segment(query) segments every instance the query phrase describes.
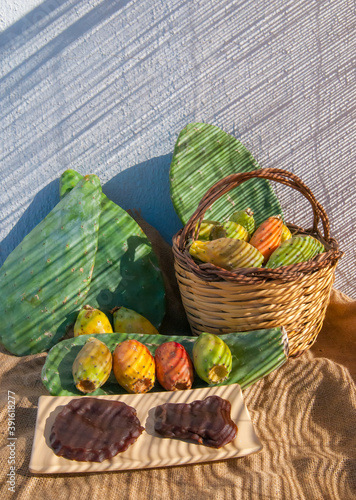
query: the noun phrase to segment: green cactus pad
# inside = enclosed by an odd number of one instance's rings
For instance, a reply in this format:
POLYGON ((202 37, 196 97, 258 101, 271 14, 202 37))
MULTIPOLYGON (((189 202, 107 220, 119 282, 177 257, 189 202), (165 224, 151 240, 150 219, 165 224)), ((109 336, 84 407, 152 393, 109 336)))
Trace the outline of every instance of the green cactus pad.
POLYGON ((87 299, 97 247, 101 196, 101 189, 98 177, 91 175, 84 177, 65 199, 61 200, 45 219, 32 230, 6 260, 0 271, 0 313, 2 320, 2 343, 11 353, 20 356, 42 352, 50 348, 64 336, 67 328, 74 320, 78 310, 87 299))
MULTIPOLYGON (((116 306, 123 306, 134 310, 148 319, 158 329, 165 314, 165 295, 164 284, 158 261, 151 244, 147 237, 135 220, 124 210, 102 194, 99 230, 98 249, 95 260, 95 265, 90 288, 87 299, 87 303, 107 314, 116 306)), ((61 177, 61 184, 63 196, 73 188, 73 179, 79 179, 80 174, 72 170, 66 170, 61 177)))
MULTIPOLYGON (((170 169, 170 186, 171 198, 176 212, 183 224, 187 223, 206 191, 215 183, 230 174, 255 170, 261 168, 246 147, 239 141, 216 126, 202 123, 188 124, 180 133, 175 146, 170 169)), ((282 210, 278 200, 268 180, 262 179, 250 179, 217 200, 205 214, 205 218, 222 222, 228 219, 232 213, 250 207, 254 213, 257 226, 271 215, 282 214, 282 210)))
MULTIPOLYGON (((287 336, 283 328, 272 328, 239 333, 224 334, 222 338, 230 348, 232 355, 232 368, 229 378, 220 385, 238 383, 244 389, 248 387, 285 363, 288 358, 288 341, 287 336)), ((42 381, 49 393, 56 396, 71 395, 76 396, 82 394, 75 387, 72 375, 72 367, 74 360, 89 336, 83 335, 75 338, 63 340, 52 348, 48 354, 45 364, 42 370, 42 381)), ((146 345, 153 356, 157 347, 165 342, 174 341, 183 345, 192 359, 193 346, 197 338, 190 336, 178 336, 135 334, 124 334, 115 333, 91 335, 98 338, 107 345, 112 353, 117 344, 127 339, 135 339, 146 345)), ((112 372, 107 382, 100 388, 91 394, 95 395, 116 394, 126 393, 117 382, 112 372)), ((207 387, 207 383, 196 377, 192 388, 207 387)), ((157 392, 162 391, 157 382, 153 390, 157 392)))

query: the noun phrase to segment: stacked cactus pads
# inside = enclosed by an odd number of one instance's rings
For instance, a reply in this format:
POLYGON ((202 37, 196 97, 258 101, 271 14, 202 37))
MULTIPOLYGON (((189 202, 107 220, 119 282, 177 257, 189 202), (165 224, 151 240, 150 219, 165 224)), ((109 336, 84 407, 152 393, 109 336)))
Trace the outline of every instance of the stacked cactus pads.
POLYGON ((321 242, 312 236, 300 235, 293 235, 284 223, 280 215, 270 216, 256 228, 254 214, 250 208, 233 213, 228 222, 222 223, 216 221, 204 220, 196 224, 195 231, 197 239, 189 242, 188 246, 190 255, 199 263, 209 263, 229 271, 233 271, 242 268, 258 268, 264 266, 271 269, 307 261, 324 252, 325 248, 321 242), (223 234, 215 232, 216 228, 221 228, 223 234), (237 230, 233 230, 234 226, 237 226, 237 230))
POLYGON ((111 201, 102 192, 100 182, 96 175, 83 176, 72 170, 64 172, 60 180, 60 201, 41 223, 32 230, 9 256, 0 270, 0 309, 3 320, 1 342, 11 353, 20 356, 38 353, 50 349, 72 328, 80 310, 86 304, 107 314, 117 305, 132 307, 147 318, 155 327, 159 327, 165 312, 165 299, 164 284, 157 258, 148 239, 136 222, 126 212, 111 201))
MULTIPOLYGON (((176 212, 182 223, 186 224, 196 209, 203 196, 210 187, 218 181, 231 174, 259 169, 259 165, 250 152, 240 141, 213 125, 201 123, 190 123, 180 133, 176 142, 170 169, 170 189, 172 202, 176 212)), ((282 213, 279 202, 268 180, 260 179, 257 182, 253 179, 244 183, 223 196, 213 204, 206 214, 206 219, 225 221, 232 211, 238 212, 248 206, 255 212, 258 225, 268 217, 277 213, 282 213)))

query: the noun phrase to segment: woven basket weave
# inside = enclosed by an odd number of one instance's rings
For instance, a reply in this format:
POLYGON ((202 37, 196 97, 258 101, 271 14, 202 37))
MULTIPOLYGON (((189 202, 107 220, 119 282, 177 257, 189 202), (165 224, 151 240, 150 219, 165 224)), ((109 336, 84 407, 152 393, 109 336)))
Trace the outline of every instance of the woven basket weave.
POLYGON ((284 326, 289 337, 289 356, 298 357, 313 344, 322 326, 334 278, 334 273, 338 260, 343 254, 339 249, 337 241, 330 236, 329 220, 325 211, 308 187, 295 175, 287 171, 279 169, 260 169, 254 171, 230 175, 219 181, 208 190, 188 222, 173 238, 173 249, 176 275, 183 303, 193 334, 198 335, 204 331, 218 334, 284 326), (286 224, 293 234, 308 234, 318 238, 324 245, 327 250, 310 261, 274 269, 260 268, 243 268, 233 271, 228 271, 211 264, 197 264, 189 254, 187 244, 196 238, 205 213, 211 205, 223 195, 251 178, 264 178, 287 185, 303 194, 311 204, 313 211, 313 225, 311 229, 304 229, 293 224, 286 224), (323 236, 318 228, 320 220, 323 227, 323 236))

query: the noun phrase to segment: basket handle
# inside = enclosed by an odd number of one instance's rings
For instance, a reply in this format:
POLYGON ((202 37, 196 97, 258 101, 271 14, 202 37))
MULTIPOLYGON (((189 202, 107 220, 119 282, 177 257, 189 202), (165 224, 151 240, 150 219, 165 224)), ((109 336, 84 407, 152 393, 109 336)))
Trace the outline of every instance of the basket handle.
POLYGON ((310 203, 312 207, 314 216, 313 229, 315 233, 320 234, 318 229, 319 219, 323 224, 324 239, 328 244, 330 241, 330 226, 328 217, 322 205, 318 202, 310 189, 303 183, 301 179, 292 173, 286 170, 275 168, 266 168, 247 172, 243 172, 229 175, 215 183, 205 194, 201 200, 196 210, 192 215, 180 234, 179 244, 182 249, 188 236, 195 227, 198 220, 202 220, 205 213, 211 205, 223 195, 248 180, 254 178, 261 178, 275 181, 293 188, 300 192, 310 203))

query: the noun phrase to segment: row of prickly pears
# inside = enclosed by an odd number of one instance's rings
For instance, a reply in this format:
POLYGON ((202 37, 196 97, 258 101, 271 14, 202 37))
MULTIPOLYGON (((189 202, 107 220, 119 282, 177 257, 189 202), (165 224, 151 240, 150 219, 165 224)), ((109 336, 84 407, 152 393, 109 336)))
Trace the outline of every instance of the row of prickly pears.
POLYGON ((98 309, 93 308, 89 305, 85 305, 78 314, 74 327, 74 337, 85 334, 91 334, 113 333, 114 330, 117 333, 132 333, 155 334, 159 333, 149 320, 135 311, 122 306, 120 307, 116 307, 111 311, 113 315, 113 328, 107 315, 98 309))
POLYGON ((278 215, 269 217, 256 228, 252 210, 248 208, 234 213, 230 217, 229 221, 221 223, 217 221, 205 220, 196 225, 197 239, 190 244, 189 251, 193 258, 205 263, 210 263, 222 268, 232 271, 239 268, 264 267, 273 269, 277 267, 289 265, 307 261, 325 251, 323 244, 313 236, 299 235, 292 235, 289 229, 283 222, 282 217, 278 215))
POLYGON ((145 344, 133 339, 127 339, 116 346, 112 354, 109 348, 97 338, 90 337, 80 351, 74 361, 72 368, 73 379, 77 389, 84 393, 91 393, 103 385, 107 381, 112 370, 119 385, 130 393, 146 393, 154 387, 156 379, 163 388, 170 391, 191 389, 195 374, 210 385, 221 383, 229 377, 232 367, 232 356, 228 345, 218 336, 207 333, 202 333, 195 342, 192 351, 192 360, 183 345, 173 341, 163 343, 158 347, 153 355, 145 344))

